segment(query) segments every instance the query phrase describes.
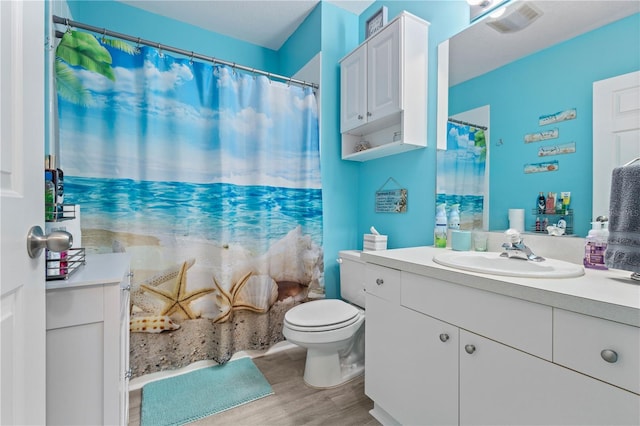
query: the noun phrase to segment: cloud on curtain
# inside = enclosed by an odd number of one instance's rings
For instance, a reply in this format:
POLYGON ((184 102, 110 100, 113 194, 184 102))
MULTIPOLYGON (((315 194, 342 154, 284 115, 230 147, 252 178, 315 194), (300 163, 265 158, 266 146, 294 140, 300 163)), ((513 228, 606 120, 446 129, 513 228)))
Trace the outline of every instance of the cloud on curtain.
POLYGON ((132 254, 133 283, 132 298, 134 319, 170 317, 179 328, 156 334, 134 333, 132 339, 134 375, 182 366, 204 358, 224 362, 237 350, 265 348, 282 338, 280 325, 285 311, 320 289, 323 274, 322 237, 322 202, 317 107, 313 90, 280 83, 222 66, 175 58, 151 47, 130 48, 75 31, 66 33, 58 49, 57 72, 60 154, 65 176, 65 201, 81 205, 83 241, 89 252, 125 251, 132 254))

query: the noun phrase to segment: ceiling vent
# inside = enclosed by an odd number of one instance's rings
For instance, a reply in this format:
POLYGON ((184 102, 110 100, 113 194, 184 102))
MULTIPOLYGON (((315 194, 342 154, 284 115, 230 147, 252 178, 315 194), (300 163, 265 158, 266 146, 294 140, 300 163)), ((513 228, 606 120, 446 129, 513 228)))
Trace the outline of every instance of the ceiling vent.
POLYGON ((542 15, 542 12, 529 3, 524 3, 512 12, 498 19, 488 21, 487 24, 488 25, 500 33, 511 33, 519 31, 525 28, 542 15))

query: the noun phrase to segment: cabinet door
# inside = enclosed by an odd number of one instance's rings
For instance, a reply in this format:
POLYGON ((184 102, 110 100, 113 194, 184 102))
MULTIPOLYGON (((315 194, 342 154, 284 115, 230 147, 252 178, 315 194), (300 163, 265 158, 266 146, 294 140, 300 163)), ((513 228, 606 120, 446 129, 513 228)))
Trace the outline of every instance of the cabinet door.
POLYGON ((355 51, 341 62, 341 134, 359 126, 366 122, 366 118, 367 96, 366 91, 367 87, 366 78, 366 59, 367 53, 366 46, 362 46, 355 51))
POLYGON ((400 20, 393 23, 372 38, 367 44, 367 121, 376 120, 400 111, 400 20))
POLYGON ((128 416, 129 406, 128 387, 130 375, 129 360, 129 353, 130 349, 129 345, 130 331, 129 319, 130 315, 130 275, 127 274, 121 287, 120 316, 120 407, 120 425, 128 425, 128 416))
POLYGON ((536 357, 468 332, 460 330, 460 424, 508 425, 527 424, 575 424, 588 425, 637 424, 640 414, 640 401, 639 396, 536 357))
POLYGON ((396 349, 394 368, 389 373, 399 375, 402 386, 395 390, 397 406, 393 408, 394 417, 403 425, 458 425, 458 362, 459 328, 406 308, 400 308, 400 322, 396 331, 402 343, 401 350, 396 349))

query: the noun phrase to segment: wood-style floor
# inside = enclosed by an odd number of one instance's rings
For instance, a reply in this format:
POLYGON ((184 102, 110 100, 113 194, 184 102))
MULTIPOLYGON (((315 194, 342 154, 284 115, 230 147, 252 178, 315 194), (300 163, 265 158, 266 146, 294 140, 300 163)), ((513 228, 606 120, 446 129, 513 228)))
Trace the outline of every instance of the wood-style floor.
MULTIPOLYGON (((368 413, 374 404, 364 393, 364 375, 336 388, 320 390, 305 385, 302 378, 306 354, 306 349, 296 347, 253 359, 272 387, 274 394, 258 400, 192 423, 192 425, 224 425, 245 426, 258 425, 262 426, 335 425, 345 426, 352 425, 365 426, 381 424, 368 413)), ((141 389, 130 391, 130 404, 129 425, 134 426, 140 425, 141 389)))

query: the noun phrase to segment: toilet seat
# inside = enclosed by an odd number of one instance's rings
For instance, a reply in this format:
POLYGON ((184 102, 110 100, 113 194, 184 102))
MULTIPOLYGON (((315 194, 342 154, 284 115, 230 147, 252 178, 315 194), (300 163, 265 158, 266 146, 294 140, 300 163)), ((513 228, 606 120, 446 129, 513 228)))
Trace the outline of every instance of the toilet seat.
POLYGON ((308 332, 314 332, 329 331, 341 328, 346 327, 358 321, 362 315, 362 311, 351 305, 341 300, 335 299, 324 299, 300 304, 286 312, 284 320, 287 327, 293 330, 308 332))

